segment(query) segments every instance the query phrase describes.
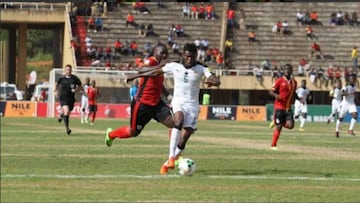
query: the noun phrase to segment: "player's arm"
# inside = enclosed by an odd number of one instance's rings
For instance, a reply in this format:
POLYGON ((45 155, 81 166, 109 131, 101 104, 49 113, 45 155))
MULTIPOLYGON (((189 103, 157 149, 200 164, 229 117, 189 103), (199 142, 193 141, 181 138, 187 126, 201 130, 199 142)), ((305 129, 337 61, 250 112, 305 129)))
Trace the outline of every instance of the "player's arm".
POLYGON ((126 77, 126 83, 128 83, 140 77, 144 77, 155 76, 163 73, 162 69, 161 68, 161 67, 156 69, 150 70, 147 72, 143 72, 132 75, 126 77))
POLYGON ((171 101, 173 97, 170 93, 164 86, 163 84, 162 93, 169 101, 171 101))
POLYGON ((279 86, 279 84, 276 80, 272 88, 268 91, 269 95, 275 98, 276 100, 281 99, 280 95, 279 95, 277 90, 279 86))

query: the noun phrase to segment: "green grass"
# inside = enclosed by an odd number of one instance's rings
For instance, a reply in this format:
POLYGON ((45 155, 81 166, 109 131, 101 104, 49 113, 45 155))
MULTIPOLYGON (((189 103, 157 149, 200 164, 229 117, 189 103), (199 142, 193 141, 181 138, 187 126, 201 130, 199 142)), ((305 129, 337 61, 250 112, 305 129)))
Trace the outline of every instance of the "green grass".
POLYGON ((166 160, 168 152, 168 137, 166 128, 155 122, 150 123, 138 138, 115 140, 112 147, 106 147, 104 143, 104 133, 106 128, 127 125, 129 120, 97 120, 94 126, 80 124, 79 119, 71 119, 70 123, 73 133, 69 136, 65 135, 63 123, 58 124, 56 119, 30 118, 1 118, 1 202, 360 202, 360 196, 360 139, 358 135, 354 137, 346 134, 348 123, 344 123, 339 140, 334 135, 334 124, 316 123, 306 123, 306 132, 284 129, 278 143, 279 151, 271 151, 269 148, 272 136, 272 131, 265 122, 199 121, 198 130, 189 141, 184 156, 194 159, 198 169, 192 177, 181 177, 174 169, 166 176, 159 175, 160 165, 166 160))

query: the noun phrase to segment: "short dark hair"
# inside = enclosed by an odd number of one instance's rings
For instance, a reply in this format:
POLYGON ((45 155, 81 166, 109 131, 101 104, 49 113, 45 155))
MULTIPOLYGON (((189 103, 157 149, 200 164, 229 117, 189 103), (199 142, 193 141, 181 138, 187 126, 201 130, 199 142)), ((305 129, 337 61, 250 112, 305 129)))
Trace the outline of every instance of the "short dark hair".
POLYGON ((186 43, 184 46, 183 51, 185 51, 183 52, 188 51, 192 53, 197 53, 197 48, 195 44, 193 43, 186 43))

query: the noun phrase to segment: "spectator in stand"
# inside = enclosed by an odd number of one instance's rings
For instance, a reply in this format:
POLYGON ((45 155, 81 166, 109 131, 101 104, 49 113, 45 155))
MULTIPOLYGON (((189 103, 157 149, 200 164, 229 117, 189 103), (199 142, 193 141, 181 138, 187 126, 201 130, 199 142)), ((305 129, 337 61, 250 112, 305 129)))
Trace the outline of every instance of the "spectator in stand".
POLYGON ((307 25, 310 24, 311 20, 310 16, 310 12, 308 9, 305 13, 304 19, 304 23, 307 25))
POLYGON ((305 76, 306 65, 308 64, 306 60, 303 58, 299 61, 298 72, 298 76, 305 76))
POLYGON ((126 40, 123 47, 123 54, 126 55, 130 55, 131 53, 130 42, 127 40, 126 40))
POLYGON ((132 56, 136 56, 138 53, 138 46, 136 42, 137 41, 132 41, 130 44, 130 52, 132 56))
POLYGON ((344 17, 344 25, 348 25, 346 26, 350 25, 350 22, 351 18, 349 13, 347 12, 345 12, 344 17))
POLYGON ((194 43, 198 50, 202 47, 199 46, 201 46, 201 42, 199 38, 196 38, 193 43, 194 43))
POLYGON ((95 20, 95 29, 96 27, 95 32, 102 31, 103 31, 103 19, 102 21, 101 17, 97 17, 95 20))
POLYGON ((325 84, 326 86, 327 82, 327 78, 325 76, 325 71, 322 67, 318 67, 316 71, 317 71, 317 80, 319 83, 319 87, 321 87, 325 84))
POLYGON ((91 16, 88 20, 88 32, 92 32, 91 31, 95 32, 95 20, 93 16, 91 16))
MULTIPOLYGON (((351 76, 354 80, 357 88, 359 88, 360 86, 360 85, 357 75, 358 77, 357 73, 358 73, 357 69, 353 67, 349 67, 349 72, 348 74, 350 78, 351 76)), ((346 79, 349 80, 349 78, 346 79)))
POLYGON ((330 20, 329 24, 332 26, 336 26, 337 24, 336 14, 334 11, 333 14, 332 12, 330 16, 330 20))
POLYGON ((227 24, 229 28, 233 28, 234 24, 235 11, 232 9, 230 8, 226 11, 227 15, 227 24))
POLYGON ((135 23, 135 19, 133 15, 132 15, 130 11, 129 10, 126 21, 126 26, 127 28, 129 24, 134 27, 136 26, 135 23))
POLYGON ((206 12, 204 2, 201 2, 198 8, 199 16, 200 17, 205 19, 206 15, 205 14, 205 10, 206 12))
POLYGON ((134 60, 135 63, 137 68, 142 67, 144 63, 144 62, 141 55, 139 54, 137 54, 134 60))
POLYGON ((356 46, 354 46, 351 54, 351 58, 353 63, 353 66, 356 70, 358 67, 358 51, 356 46))
POLYGON ((179 45, 175 42, 174 42, 171 48, 172 48, 174 54, 179 55, 177 56, 181 56, 181 54, 179 50, 180 49, 179 45))
POLYGON ((232 51, 233 49, 233 41, 232 40, 228 38, 225 42, 225 51, 232 51))
POLYGON ((96 59, 100 60, 102 63, 103 59, 104 61, 105 55, 103 51, 103 48, 101 47, 97 47, 96 50, 96 59))
POLYGON ((172 38, 175 38, 176 36, 176 28, 175 24, 172 24, 170 28, 169 29, 168 35, 172 38))
POLYGON ((112 68, 111 60, 110 59, 106 59, 105 62, 104 67, 105 65, 105 71, 110 71, 112 68))
POLYGON ((259 66, 254 66, 253 73, 253 74, 258 82, 262 85, 263 83, 263 68, 259 66))
POLYGON ((351 15, 350 24, 352 26, 357 26, 359 24, 358 20, 357 13, 355 10, 351 15))
POLYGON ((341 71, 340 67, 336 67, 335 70, 335 80, 341 80, 342 75, 342 71, 341 71))
POLYGON ((141 37, 145 37, 146 33, 145 35, 145 28, 146 28, 144 23, 141 23, 138 28, 139 29, 138 32, 139 30, 138 36, 141 37))
POLYGON ((310 20, 311 18, 310 23, 312 25, 319 25, 323 24, 318 20, 318 15, 316 11, 312 11, 310 14, 310 20))
POLYGON ((339 10, 336 14, 336 25, 344 25, 344 16, 341 10, 339 10))
POLYGON ((153 24, 149 23, 147 27, 146 36, 147 37, 151 37, 155 35, 153 27, 153 24))
POLYGON ((184 36, 184 30, 181 24, 177 24, 175 27, 175 32, 177 37, 179 38, 183 38, 184 36))
POLYGON ((186 16, 190 18, 191 17, 190 14, 190 10, 189 3, 187 2, 183 4, 182 9, 182 17, 185 17, 186 16))
POLYGON ((254 31, 250 31, 249 33, 248 31, 248 41, 249 43, 253 43, 257 41, 256 37, 256 33, 254 31))
POLYGON ((246 30, 245 21, 245 12, 243 8, 241 6, 239 9, 239 29, 242 30, 246 30))
POLYGON ((92 40, 90 36, 88 34, 84 40, 85 44, 87 48, 92 46, 92 40))
POLYGON ((318 40, 318 38, 314 33, 313 29, 311 25, 307 25, 306 29, 305 27, 306 34, 306 38, 312 40, 318 40))
POLYGON ((93 46, 89 46, 91 47, 88 47, 86 51, 87 51, 87 53, 88 57, 92 59, 95 58, 96 58, 96 50, 93 46))
POLYGON ((212 50, 213 49, 209 48, 205 51, 204 56, 204 62, 207 63, 211 63, 212 59, 212 50))
POLYGON ((112 53, 112 50, 110 46, 109 46, 105 48, 105 60, 109 60, 111 63, 113 55, 112 53))
POLYGON ((299 26, 299 24, 304 25, 305 23, 305 19, 304 21, 305 14, 300 10, 299 10, 296 15, 297 19, 297 26, 299 26))
POLYGON ((335 72, 333 65, 331 64, 329 64, 329 67, 327 69, 327 75, 328 85, 330 81, 330 85, 333 86, 334 82, 334 70, 335 72))
POLYGON ((216 60, 216 56, 220 53, 219 49, 215 48, 210 49, 212 50, 211 58, 211 62, 214 62, 215 64, 216 60))
POLYGON ((149 13, 149 9, 146 7, 145 2, 141 1, 136 1, 138 2, 134 2, 133 5, 134 8, 136 13, 140 12, 139 13, 147 14, 149 13))
POLYGON ((282 34, 282 31, 283 25, 281 21, 278 21, 276 25, 277 27, 276 35, 277 34, 279 36, 283 35, 282 34))
POLYGON ((151 57, 152 46, 150 42, 146 42, 144 45, 144 55, 145 61, 150 55, 151 57))
POLYGON ((114 52, 115 57, 118 52, 119 56, 123 53, 122 52, 123 44, 119 41, 121 40, 117 40, 114 44, 115 54, 114 52))
POLYGON ((272 29, 272 31, 273 35, 277 35, 277 26, 278 28, 277 24, 273 24, 272 29))
POLYGON ((317 73, 314 67, 312 67, 309 72, 309 76, 310 80, 311 83, 316 86, 317 78, 317 73))
POLYGON ((269 59, 265 59, 261 64, 261 68, 262 66, 264 70, 271 70, 272 68, 271 67, 272 65, 270 60, 269 59))
POLYGON ((216 62, 218 70, 222 70, 224 65, 224 57, 222 52, 219 52, 216 57, 216 62))
POLYGON ((214 18, 214 8, 212 4, 210 3, 209 2, 205 8, 205 19, 208 20, 213 20, 214 18))
POLYGON ((289 25, 287 21, 288 20, 284 20, 282 23, 282 34, 285 35, 290 34, 289 25))
POLYGON ((199 14, 198 9, 195 3, 191 6, 190 13, 191 20, 192 19, 196 19, 197 21, 199 14))
POLYGON ((313 56, 316 52, 320 53, 320 56, 323 60, 324 56, 323 58, 323 53, 322 53, 320 45, 315 42, 311 45, 311 50, 310 57, 314 57, 313 56))

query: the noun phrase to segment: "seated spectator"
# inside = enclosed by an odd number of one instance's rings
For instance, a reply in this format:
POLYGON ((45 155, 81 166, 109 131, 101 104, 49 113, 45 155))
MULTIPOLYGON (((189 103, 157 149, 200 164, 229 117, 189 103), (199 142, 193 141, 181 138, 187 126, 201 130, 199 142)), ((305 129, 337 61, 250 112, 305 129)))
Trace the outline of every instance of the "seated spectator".
POLYGON ((197 49, 200 49, 201 42, 199 38, 195 39, 193 43, 195 44, 197 49))
POLYGON ((320 45, 315 42, 311 45, 311 50, 310 57, 311 57, 315 54, 313 53, 319 52, 321 58, 323 59, 324 57, 323 58, 323 53, 322 53, 320 45))
POLYGON ((299 11, 298 11, 296 15, 297 19, 297 27, 299 24, 304 25, 305 24, 305 20, 304 19, 305 15, 301 10, 299 11))
POLYGON ((142 22, 139 26, 139 36, 141 37, 145 37, 146 36, 145 31, 145 24, 143 23, 142 22))
POLYGON ((146 33, 146 37, 151 37, 155 35, 153 27, 153 24, 149 23, 151 24, 148 24, 146 33))
POLYGON ((336 14, 336 25, 344 25, 344 16, 341 10, 339 10, 336 14))
POLYGON ((298 76, 305 76, 306 65, 308 64, 306 60, 303 58, 299 61, 298 72, 298 76))
POLYGON ((318 13, 317 15, 316 11, 312 11, 310 14, 310 19, 311 19, 309 23, 309 24, 314 25, 321 25, 321 23, 318 19, 318 13))
POLYGON ((261 64, 261 67, 265 70, 271 70, 272 69, 271 66, 272 65, 270 60, 269 59, 265 59, 261 64))
POLYGON ((184 30, 181 24, 177 24, 175 27, 175 32, 177 37, 180 38, 184 37, 184 30))
POLYGON ((169 29, 168 35, 173 38, 176 37, 176 28, 175 24, 172 24, 170 28, 169 29))
POLYGON ((229 28, 233 28, 234 24, 235 11, 233 9, 229 8, 227 11, 227 24, 229 28))
POLYGON ((188 4, 188 2, 187 2, 183 4, 182 9, 182 16, 185 17, 186 16, 190 18, 190 8, 188 4))
POLYGON ((204 53, 204 62, 207 63, 211 63, 212 59, 212 49, 208 48, 204 53))
POLYGON ((91 59, 96 58, 96 50, 93 46, 89 46, 91 47, 88 47, 86 51, 87 51, 88 58, 89 56, 91 59))
POLYGON ((87 48, 92 46, 92 40, 90 36, 88 34, 84 40, 85 44, 87 48))
POLYGON ((96 59, 100 59, 98 60, 103 61, 105 57, 105 55, 103 51, 103 48, 101 47, 97 47, 96 50, 96 59))
POLYGON ((136 67, 138 68, 143 66, 144 62, 140 54, 136 54, 136 56, 134 60, 136 67))
POLYGON ((193 4, 191 7, 190 11, 190 15, 191 19, 196 19, 197 21, 199 14, 198 9, 196 5, 197 4, 193 4))
POLYGON ((135 2, 133 5, 136 13, 140 12, 139 13, 147 14, 149 13, 149 9, 146 7, 145 2, 135 2))
POLYGON ((248 39, 249 43, 252 43, 256 41, 256 35, 254 31, 250 31, 249 33, 248 31, 248 39))
POLYGON ((334 73, 335 75, 334 70, 335 72, 333 65, 331 64, 329 64, 329 67, 327 69, 327 75, 328 81, 329 81, 331 86, 333 86, 335 77, 333 76, 335 76, 334 73))
POLYGON ((110 59, 106 59, 104 66, 105 66, 105 71, 110 71, 112 68, 111 60, 110 59))
POLYGON ((210 49, 212 50, 211 58, 211 62, 216 62, 216 58, 219 53, 220 53, 219 49, 215 48, 210 49))
POLYGON ((277 27, 276 34, 280 36, 282 33, 282 31, 283 25, 281 21, 278 21, 276 25, 277 27))
POLYGON ((311 68, 309 74, 310 82, 314 85, 316 85, 317 79, 316 81, 317 74, 315 68, 311 68))
POLYGON ((91 67, 100 67, 101 63, 100 59, 93 58, 91 62, 91 67))
POLYGON ((341 71, 340 67, 336 67, 335 70, 335 74, 334 72, 335 78, 335 80, 341 80, 342 75, 342 71, 341 71))
POLYGON ((92 32, 91 31, 95 32, 95 20, 93 16, 91 16, 88 20, 88 32, 92 32))
POLYGON ((147 57, 151 56, 152 48, 152 46, 150 42, 146 42, 144 45, 144 58, 149 58, 147 57))
POLYGON ((222 52, 219 52, 216 57, 216 62, 218 70, 222 70, 223 69, 224 57, 222 52))
POLYGON ((257 66, 255 66, 253 70, 253 74, 258 82, 261 84, 263 83, 263 69, 261 67, 257 66))
POLYGON ((136 56, 138 53, 138 46, 136 42, 134 41, 133 40, 130 44, 130 52, 132 56, 136 56))
POLYGON ((311 25, 307 25, 306 29, 305 27, 306 34, 306 38, 311 40, 315 40, 313 39, 317 40, 318 38, 314 33, 313 29, 311 25))
POLYGON ((324 73, 325 73, 325 70, 323 68, 319 67, 316 72, 317 72, 317 79, 319 83, 319 87, 322 87, 323 85, 328 83, 324 73))
POLYGON ((104 59, 106 60, 110 60, 111 62, 112 58, 112 54, 113 56, 112 51, 111 46, 110 48, 109 46, 105 48, 105 55, 104 59))
POLYGON ((356 26, 359 25, 357 14, 357 13, 355 10, 353 13, 352 11, 350 22, 348 23, 352 26, 356 26))
POLYGON ((126 26, 127 28, 129 24, 133 26, 134 28, 135 26, 135 19, 133 15, 132 16, 131 12, 128 12, 127 18, 126 21, 126 26))
POLYGON ((172 48, 174 54, 181 56, 181 54, 179 50, 180 50, 180 49, 179 45, 175 42, 174 42, 171 48, 172 48))
POLYGON ((205 7, 203 2, 201 2, 198 8, 199 17, 206 19, 205 18, 205 7))
POLYGON ((205 51, 209 48, 209 43, 208 39, 204 38, 203 38, 200 43, 200 48, 205 51))
POLYGON ((115 53, 115 57, 118 52, 119 56, 122 52, 123 44, 119 41, 121 40, 117 40, 114 44, 115 53))
POLYGON ((95 32, 99 31, 103 31, 103 20, 99 17, 98 16, 95 20, 95 29, 96 27, 95 32))
POLYGON ((350 22, 351 18, 349 13, 347 12, 345 12, 344 17, 344 25, 348 25, 346 26, 350 25, 350 22))
POLYGON ((282 34, 288 35, 286 34, 290 34, 289 25, 287 21, 288 20, 284 20, 282 23, 282 29, 283 27, 282 34))
POLYGON ((128 55, 131 54, 130 42, 127 40, 126 40, 123 47, 123 53, 124 55, 128 55))
POLYGON ((205 8, 205 19, 208 20, 214 19, 214 9, 212 4, 210 3, 209 2, 205 8))
POLYGON ((304 18, 304 23, 308 25, 308 23, 309 25, 311 21, 310 14, 309 10, 308 9, 305 13, 304 18))
POLYGON ((333 26, 336 26, 337 24, 336 14, 334 11, 332 14, 331 12, 329 24, 333 26))
POLYGON ((168 44, 168 48, 171 48, 174 43, 174 39, 169 35, 168 36, 168 40, 167 38, 168 44))
POLYGON ((278 27, 277 24, 274 24, 272 27, 272 32, 274 35, 278 35, 277 34, 278 27))

